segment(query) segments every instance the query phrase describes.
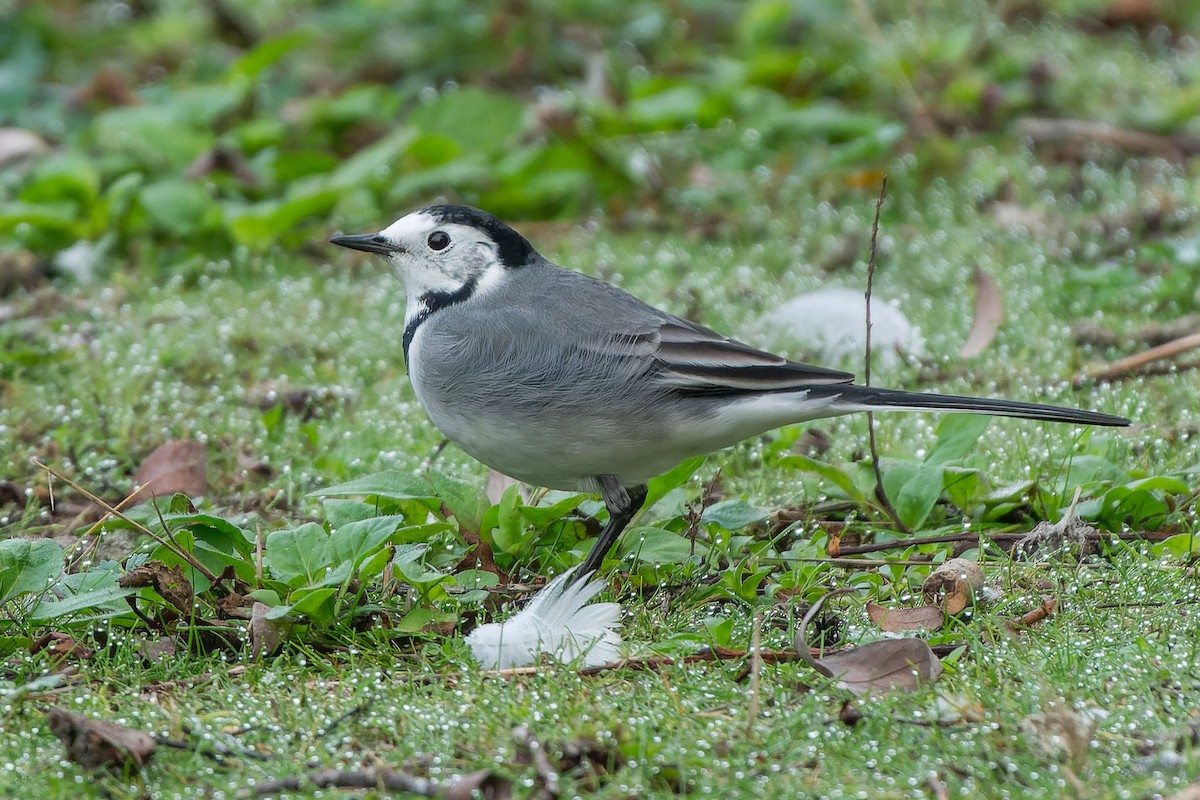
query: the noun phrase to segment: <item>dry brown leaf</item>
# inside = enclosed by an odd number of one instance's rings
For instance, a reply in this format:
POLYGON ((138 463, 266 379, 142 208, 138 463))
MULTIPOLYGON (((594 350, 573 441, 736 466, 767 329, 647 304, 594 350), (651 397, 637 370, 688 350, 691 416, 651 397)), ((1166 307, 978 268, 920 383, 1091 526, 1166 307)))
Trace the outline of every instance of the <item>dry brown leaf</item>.
POLYGON ((991 275, 977 266, 973 271, 973 282, 975 290, 974 316, 970 332, 960 351, 960 358, 972 358, 981 354, 993 340, 1003 320, 1004 315, 1001 291, 991 275))
POLYGON ((134 476, 134 482, 139 487, 129 505, 147 502, 153 497, 161 497, 181 493, 193 498, 207 492, 207 446, 195 440, 173 440, 165 443, 152 452, 141 464, 134 476))
POLYGON ((52 660, 54 669, 68 661, 81 661, 89 659, 95 654, 94 649, 77 641, 73 636, 62 632, 48 632, 29 646, 30 655, 45 652, 52 660))
POLYGON ((925 605, 913 608, 899 608, 891 609, 873 602, 867 602, 866 609, 868 617, 880 630, 887 632, 899 632, 919 630, 932 630, 941 627, 945 621, 945 615, 941 609, 932 605, 925 605))
POLYGON ((836 680, 838 686, 860 696, 876 693, 885 693, 894 689, 913 690, 922 684, 937 681, 943 670, 937 657, 923 640, 910 638, 883 640, 816 659, 810 654, 807 644, 807 628, 812 619, 816 616, 828 598, 854 590, 845 588, 833 591, 817 600, 803 618, 797 635, 796 650, 802 659, 820 673, 836 680))
POLYGON ((150 586, 172 606, 184 614, 191 614, 193 607, 194 589, 179 566, 168 567, 160 562, 151 562, 127 572, 118 579, 118 585, 124 588, 137 588, 150 586))
POLYGON ((507 779, 489 770, 482 770, 460 776, 444 789, 441 795, 444 800, 474 800, 479 797, 488 800, 507 800, 512 797, 512 783, 507 779))
POLYGON ((93 719, 59 709, 52 709, 48 714, 49 728, 63 743, 67 751, 67 757, 87 769, 106 767, 117 771, 127 769, 135 772, 151 758, 155 750, 155 741, 146 733, 106 721, 93 719))
POLYGON ((143 642, 137 649, 144 660, 152 664, 160 664, 176 655, 177 649, 174 639, 166 636, 162 636, 155 639, 143 642))
POLYGON ((814 668, 837 681, 837 685, 859 696, 888 692, 895 689, 909 691, 914 690, 924 683, 932 683, 939 678, 943 670, 937 657, 923 640, 910 638, 881 640, 850 650, 813 660, 814 668))
POLYGON ((975 562, 960 558, 949 559, 932 572, 923 583, 922 592, 927 602, 936 606, 949 615, 956 615, 974 603, 975 599, 984 586, 984 574, 982 568, 975 562))
POLYGON ((252 609, 249 630, 252 654, 252 658, 256 659, 261 655, 268 655, 274 652, 281 644, 285 636, 287 625, 280 621, 267 619, 266 614, 273 608, 261 602, 254 602, 252 609))

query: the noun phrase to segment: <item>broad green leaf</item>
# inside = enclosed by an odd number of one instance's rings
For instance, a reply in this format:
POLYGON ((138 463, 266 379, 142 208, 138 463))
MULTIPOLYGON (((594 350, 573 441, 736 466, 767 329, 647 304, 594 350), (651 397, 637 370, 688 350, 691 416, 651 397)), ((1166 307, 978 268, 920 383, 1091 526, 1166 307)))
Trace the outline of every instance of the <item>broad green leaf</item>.
POLYGON ((421 607, 415 607, 399 620, 394 623, 393 630, 403 633, 419 633, 433 626, 457 621, 457 615, 452 612, 442 611, 421 607))
POLYGON ((683 563, 693 556, 703 557, 709 548, 705 542, 695 542, 677 533, 656 527, 637 527, 627 529, 620 539, 619 552, 622 557, 632 554, 641 562, 652 565, 673 564, 683 563))
POLYGON ((472 482, 432 469, 429 477, 437 495, 450 510, 461 527, 474 532, 479 532, 481 519, 491 504, 480 486, 472 482))
POLYGON ((408 116, 407 123, 423 134, 438 134, 455 142, 464 153, 489 153, 504 150, 523 128, 524 105, 509 95, 474 87, 467 87, 455 91, 445 92, 432 101, 417 107, 408 116))
POLYGON ((292 585, 315 583, 324 577, 326 568, 329 564, 326 550, 329 536, 319 524, 307 523, 295 529, 276 531, 268 535, 265 545, 264 563, 274 578, 292 585))
POLYGON ((885 490, 902 522, 911 529, 916 530, 920 528, 942 492, 944 467, 934 464, 907 462, 898 462, 889 465, 883 475, 885 490))
POLYGON ((351 570, 357 569, 363 561, 387 544, 391 536, 403 522, 403 518, 398 516, 385 516, 347 523, 329 534, 326 546, 326 562, 332 565, 349 564, 351 570))
POLYGON ((685 484, 706 460, 706 456, 697 456, 686 460, 669 471, 650 480, 648 484, 647 497, 643 507, 649 508, 656 504, 672 490, 685 484))
POLYGON ((179 236, 184 236, 197 233, 205 227, 207 214, 217 207, 203 187, 187 180, 176 178, 168 178, 142 187, 140 194, 140 202, 149 220, 162 231, 179 236))
POLYGON ((288 605, 278 606, 272 609, 264 616, 268 619, 274 620, 301 615, 308 616, 316 625, 326 625, 334 619, 334 598, 338 591, 336 587, 297 588, 288 599, 293 601, 288 605))
POLYGON ((511 484, 506 488, 500 501, 496 506, 496 526, 492 532, 492 540, 495 547, 500 553, 512 556, 518 555, 526 542, 524 518, 518 506, 520 499, 520 484, 511 484))
POLYGON ((1193 533, 1181 533, 1170 537, 1153 545, 1150 551, 1156 555, 1168 555, 1180 559, 1200 555, 1200 535, 1193 533))
POLYGON ((974 449, 978 441, 990 424, 991 418, 985 415, 965 414, 949 414, 942 417, 937 426, 937 440, 925 461, 930 464, 943 464, 962 459, 974 449))
POLYGON ((100 195, 100 177, 92 162, 77 154, 64 154, 55 156, 41 163, 21 191, 19 197, 22 201, 33 204, 51 204, 64 202, 74 204, 78 211, 89 209, 100 195))
POLYGON ((331 529, 336 529, 349 523, 372 518, 378 515, 375 506, 358 500, 349 499, 327 498, 322 503, 325 520, 331 529))
MULTIPOLYGON (((171 531, 185 529, 191 531, 199 541, 203 541, 218 549, 233 551, 247 556, 255 550, 255 537, 253 533, 236 525, 224 518, 210 514, 198 513, 168 514, 163 517, 171 531)), ((151 522, 151 527, 156 530, 161 529, 156 515, 151 522)))
POLYGON ((63 569, 64 550, 52 539, 31 539, 13 538, 0 541, 0 604, 21 594, 44 592, 63 569))
MULTIPOLYGON (((568 515, 577 508, 588 495, 575 493, 576 494, 566 494, 554 500, 550 505, 542 506, 521 506, 521 513, 527 522, 537 527, 542 528, 568 515)), ((552 492, 544 499, 549 499, 557 494, 552 492)))
POLYGON ((390 470, 365 476, 307 493, 311 497, 369 497, 374 496, 397 500, 423 500, 436 499, 437 495, 432 485, 427 481, 409 472, 390 470))
POLYGON ((733 643, 734 621, 733 617, 706 617, 702 621, 714 644, 720 647, 731 647, 733 643))
POLYGON ((800 454, 790 454, 780 457, 778 461, 780 465, 815 474, 842 490, 847 499, 857 502, 865 501, 865 496, 848 473, 837 466, 816 460, 800 454))
POLYGON ((147 104, 114 108, 102 112, 93 119, 91 135, 94 145, 101 153, 118 153, 128 157, 137 165, 157 171, 164 169, 180 172, 200 154, 211 147, 215 137, 213 130, 186 121, 178 109, 147 104))
POLYGON ((288 32, 284 35, 263 41, 234 61, 227 71, 226 76, 230 82, 253 82, 265 70, 277 63, 286 55, 309 41, 312 36, 309 32, 301 29, 288 32))
POLYGON ((943 489, 948 500, 957 507, 968 513, 976 506, 983 502, 986 489, 985 477, 982 472, 978 470, 956 467, 945 467, 943 475, 943 489))
POLYGON ((92 620, 128 613, 128 609, 105 609, 104 606, 138 592, 138 588, 124 588, 114 584, 106 587, 95 589, 53 601, 41 600, 26 617, 33 622, 42 622, 59 619, 87 610, 95 611, 100 608, 99 613, 87 615, 87 619, 92 620))
POLYGON ((713 504, 704 510, 701 517, 701 524, 715 524, 727 531, 735 531, 764 521, 768 518, 769 514, 766 510, 759 508, 742 499, 730 499, 713 504))

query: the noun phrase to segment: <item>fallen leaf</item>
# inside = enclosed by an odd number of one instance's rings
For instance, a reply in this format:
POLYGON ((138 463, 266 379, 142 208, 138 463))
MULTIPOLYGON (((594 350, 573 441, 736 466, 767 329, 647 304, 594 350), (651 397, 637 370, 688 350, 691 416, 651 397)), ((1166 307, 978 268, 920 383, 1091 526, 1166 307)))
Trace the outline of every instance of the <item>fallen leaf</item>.
POLYGON ((481 770, 460 776, 451 783, 443 790, 441 795, 444 800, 474 800, 479 797, 485 800, 507 800, 512 797, 512 782, 505 778, 489 770, 481 770))
POLYGON ((1045 758, 1068 763, 1077 768, 1082 767, 1091 751, 1091 744, 1099 721, 1108 714, 1100 709, 1084 709, 1081 713, 1069 708, 1059 708, 1044 712, 1032 714, 1019 721, 1019 728, 1034 752, 1045 758))
POLYGON ((867 602, 866 609, 868 617, 880 630, 887 632, 898 632, 918 630, 932 630, 941 627, 945 621, 945 615, 941 609, 932 605, 925 605, 913 608, 899 608, 891 609, 873 602, 867 602))
POLYGON ((864 717, 862 713, 850 698, 843 701, 838 714, 838 720, 845 725, 852 728, 860 724, 864 717))
POLYGON ((140 465, 134 476, 134 483, 139 487, 127 505, 134 505, 149 501, 152 497, 165 496, 181 493, 193 498, 207 492, 207 446, 195 440, 171 440, 155 449, 140 465))
POLYGON ((271 620, 266 616, 272 607, 260 602, 254 602, 252 609, 249 630, 251 645, 251 658, 256 659, 261 655, 268 655, 274 652, 280 645, 285 637, 287 625, 281 621, 271 620))
POLYGON ((175 656, 177 652, 175 641, 171 637, 163 636, 155 639, 143 642, 138 648, 139 653, 145 661, 151 664, 160 664, 175 656))
POLYGON ((1004 318, 1002 297, 999 287, 989 273, 977 267, 973 270, 973 282, 975 290, 974 316, 970 332, 959 353, 961 358, 972 358, 981 354, 993 340, 1004 318))
POLYGON ((0 131, 0 166, 7 166, 23 160, 50 151, 50 146, 39 135, 31 131, 19 128, 9 127, 2 127, 0 131))
POLYGON ((95 654, 94 649, 77 641, 73 636, 60 632, 49 632, 42 636, 28 647, 30 654, 46 652, 53 662, 53 667, 57 668, 67 661, 81 661, 89 659, 95 654))
POLYGON ((947 615, 956 615, 974 603, 984 584, 984 573, 978 563, 960 558, 953 558, 947 560, 930 574, 922 584, 922 592, 927 602, 937 607, 947 615))
MULTIPOLYGON (((7 296, 18 289, 31 290, 46 280, 46 267, 43 261, 30 252, 22 250, 0 250, 0 296, 7 296)), ((16 316, 16 306, 10 311, 6 311, 5 316, 16 316)))
POLYGON ((810 607, 802 621, 796 638, 796 649, 802 660, 822 674, 835 680, 838 686, 860 696, 876 693, 885 693, 894 689, 913 690, 922 684, 936 681, 944 671, 937 657, 923 640, 911 638, 883 640, 819 658, 813 658, 807 646, 807 627, 816 616, 827 599, 854 590, 846 588, 833 591, 821 597, 810 607))
POLYGON ((93 719, 59 709, 53 709, 47 715, 49 728, 63 743, 67 751, 67 757, 87 769, 105 767, 118 771, 127 770, 136 771, 151 758, 155 750, 155 741, 144 732, 105 721, 93 719))
POLYGON ((150 586, 172 606, 183 614, 191 614, 193 607, 194 589, 179 566, 168 567, 160 562, 151 562, 127 572, 118 579, 118 586, 125 588, 150 586))
POLYGON ((458 573, 467 570, 478 570, 492 573, 498 577, 498 583, 502 585, 511 582, 509 575, 499 568, 494 561, 494 553, 489 543, 471 531, 465 529, 460 532, 464 540, 469 544, 470 548, 454 568, 454 572, 458 573))

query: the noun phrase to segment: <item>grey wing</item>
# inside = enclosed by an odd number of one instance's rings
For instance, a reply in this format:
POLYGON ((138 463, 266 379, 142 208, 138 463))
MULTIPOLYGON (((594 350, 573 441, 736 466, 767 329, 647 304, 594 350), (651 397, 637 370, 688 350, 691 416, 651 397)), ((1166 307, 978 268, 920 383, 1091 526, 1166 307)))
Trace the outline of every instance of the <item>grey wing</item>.
POLYGON ((730 394, 798 390, 817 385, 849 384, 855 377, 849 373, 792 361, 726 337, 704 326, 677 317, 667 316, 655 333, 656 346, 653 357, 659 379, 677 391, 690 394, 730 394))
POLYGON ((538 282, 525 289, 533 299, 530 308, 574 336, 565 336, 559 345, 572 351, 566 359, 591 366, 607 362, 627 375, 654 378, 643 387, 649 391, 664 390, 687 394, 728 394, 799 390, 812 386, 850 383, 855 377, 849 373, 795 362, 728 338, 704 326, 661 311, 618 288, 573 271, 556 268, 536 275, 538 282))

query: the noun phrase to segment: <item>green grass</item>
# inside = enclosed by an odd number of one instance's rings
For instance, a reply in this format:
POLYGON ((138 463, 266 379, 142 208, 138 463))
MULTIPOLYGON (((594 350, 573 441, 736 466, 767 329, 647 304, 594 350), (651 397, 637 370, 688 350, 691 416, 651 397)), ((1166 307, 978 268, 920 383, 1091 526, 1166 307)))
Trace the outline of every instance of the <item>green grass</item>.
MULTIPOLYGON (((43 134, 58 152, 0 175, 1 245, 51 262, 76 241, 94 249, 91 279, 59 273, 0 299, 0 475, 30 495, 0 507, 0 536, 75 540, 89 523, 72 523, 77 495, 30 463, 35 457, 113 503, 130 490, 133 470, 163 440, 188 436, 208 443, 210 488, 199 509, 257 536, 380 510, 406 516, 390 540, 412 560, 364 590, 392 626, 353 627, 351 591, 296 622, 281 651, 262 659, 188 651, 156 661, 138 649, 159 636, 109 597, 109 619, 37 619, 39 593, 23 592, 0 607, 0 797, 239 797, 260 781, 328 768, 395 767, 444 782, 482 768, 514 782, 513 796, 536 797, 536 769, 521 762, 512 730, 525 723, 553 756, 592 740, 603 766, 596 777, 565 767, 563 796, 931 797, 939 780, 953 797, 1151 797, 1168 795, 1200 777, 1194 733, 1200 656, 1195 552, 1200 374, 1194 370, 1072 389, 1071 379, 1090 365, 1138 351, 1134 331, 1191 312, 1200 293, 1200 182, 1195 164, 1098 148, 1082 160, 1014 133, 1027 115, 1097 120, 1165 135, 1196 134, 1195 58, 1172 36, 1196 18, 1180 3, 1150 33, 1095 28, 1098 4, 1061 2, 1045 17, 954 3, 875 10, 878 37, 854 10, 774 4, 582 4, 529 16, 499 4, 468 14, 459 3, 407 6, 401 33, 375 4, 262 6, 248 16, 267 35, 251 64, 186 2, 121 23, 57 2, 15 12, 0 39, 11 91, 0 88, 0 120, 43 134), (743 658, 583 675, 561 664, 506 678, 479 673, 460 637, 467 625, 517 606, 449 590, 486 469, 440 439, 407 385, 399 345, 404 293, 383 265, 324 244, 332 231, 368 231, 437 196, 483 204, 524 230, 544 254, 734 336, 783 298, 832 284, 861 290, 878 179, 888 174, 875 289, 921 327, 928 355, 873 369, 879 385, 1077 405, 1134 418, 1133 428, 1111 432, 997 419, 954 466, 981 477, 960 508, 945 491, 916 533, 1023 531, 1060 515, 1079 485, 1083 516, 1104 528, 1178 532, 1171 543, 1111 542, 1083 561, 1013 562, 988 547, 965 554, 983 562, 992 598, 928 640, 956 648, 939 683, 913 693, 856 702, 865 719, 853 729, 836 720, 846 694, 799 662, 763 666, 756 697, 743 658), (56 706, 196 745, 194 750, 162 747, 140 777, 92 775, 66 759, 43 714, 56 706), (385 470, 435 478, 443 502, 329 503, 318 490, 385 470), (973 266, 997 279, 1007 320, 979 359, 956 356, 971 326, 973 266), (85 83, 102 63, 129 70, 139 105, 75 107, 64 88, 85 83), (71 632, 96 650, 56 686, 48 654, 28 655, 26 644, 48 630, 71 632), (227 170, 182 180, 193 155, 217 143, 241 154, 263 182, 252 186, 227 170), (590 40, 607 56, 611 101, 579 90, 590 40), (308 388, 317 399, 313 417, 264 407, 266 392, 308 388), (545 126, 530 122, 541 85, 575 90, 545 126), (1114 348, 1077 347, 1069 329, 1086 319, 1117 332, 1114 348), (1038 606, 1046 595, 1059 603, 1050 618, 1014 633, 1004 623, 1038 606), (478 108, 509 122, 497 142, 478 137, 478 108), (445 82, 490 89, 464 105, 445 82), (354 159, 372 141, 385 156, 370 170, 354 159), (967 709, 956 722, 929 725, 953 708, 967 709), (1036 71, 1052 76, 1039 98, 1036 71)), ((845 506, 845 487, 787 460, 797 429, 765 433, 664 484, 665 498, 641 517, 670 557, 624 559, 607 595, 623 604, 629 656, 686 656, 709 644, 748 649, 755 616, 763 618, 763 647, 788 651, 804 607, 831 586, 860 590, 832 604, 846 644, 880 638, 862 604, 915 605, 927 567, 895 563, 851 569, 824 561, 828 520, 869 541, 897 536, 865 490, 865 418, 822 421, 833 443, 818 459, 866 496, 845 506), (719 471, 721 495, 762 511, 799 510, 801 524, 774 539, 767 526, 699 528, 714 548, 696 561, 678 551, 688 512, 719 471)), ((571 563, 588 528, 572 517, 484 532, 516 580, 546 575, 571 563)), ((885 471, 914 469, 935 447, 941 421, 926 414, 876 417, 885 471)), ((267 552, 267 586, 281 607, 314 586, 282 584, 267 552)), ((946 558, 948 545, 877 553, 890 562, 946 558)), ((252 549, 231 555, 246 592, 259 587, 252 549)), ((172 628, 162 598, 142 588, 138 608, 172 628)), ((215 618, 217 594, 198 583, 197 612, 215 618)), ((93 562, 67 580, 102 574, 93 562)), ((119 543, 99 557, 125 558, 119 543)))

